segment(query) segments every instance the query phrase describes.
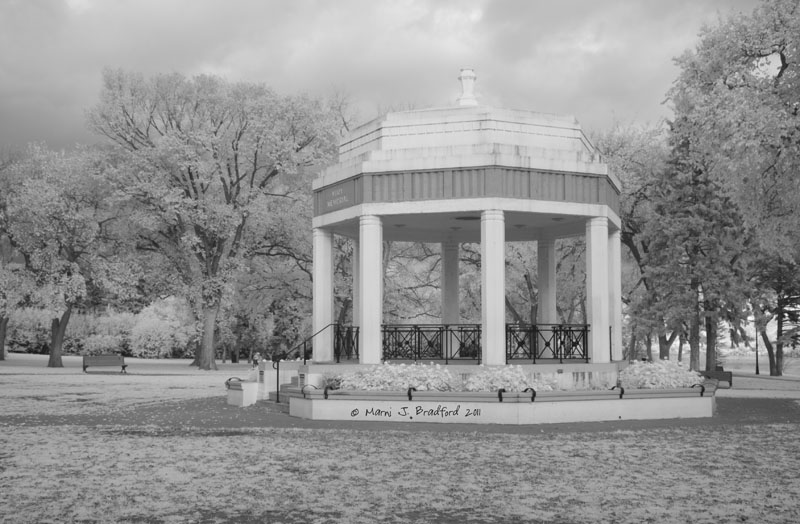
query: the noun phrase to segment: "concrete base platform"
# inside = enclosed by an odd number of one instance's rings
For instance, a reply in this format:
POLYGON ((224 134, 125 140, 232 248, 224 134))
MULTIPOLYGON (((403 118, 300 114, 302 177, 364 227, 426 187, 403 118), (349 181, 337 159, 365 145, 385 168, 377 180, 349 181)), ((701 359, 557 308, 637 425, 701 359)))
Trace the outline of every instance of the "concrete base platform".
POLYGON ((502 398, 496 393, 388 392, 350 392, 306 390, 303 397, 289 398, 289 415, 312 420, 336 420, 459 423, 519 425, 576 422, 712 417, 715 405, 714 388, 711 384, 708 388, 686 388, 663 390, 632 390, 623 393, 619 390, 564 392, 546 392, 533 396, 532 392, 503 394, 502 398))

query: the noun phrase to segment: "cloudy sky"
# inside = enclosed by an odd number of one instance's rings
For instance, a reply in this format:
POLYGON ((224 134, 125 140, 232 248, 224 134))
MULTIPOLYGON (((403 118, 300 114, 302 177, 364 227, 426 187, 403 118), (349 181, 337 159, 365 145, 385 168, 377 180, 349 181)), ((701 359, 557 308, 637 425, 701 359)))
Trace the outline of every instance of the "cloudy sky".
POLYGON ((751 12, 759 0, 0 0, 0 149, 15 148, 32 141, 46 141, 51 147, 62 148, 98 140, 84 127, 84 111, 97 101, 104 66, 150 74, 178 72, 188 76, 210 72, 234 80, 266 83, 281 92, 304 92, 323 95, 334 90, 350 94, 362 119, 373 118, 381 108, 448 106, 461 94, 457 78, 460 68, 473 67, 478 75, 476 90, 481 104, 575 115, 586 129, 600 130, 615 122, 654 122, 670 113, 662 101, 677 73, 671 59, 696 45, 699 28, 733 11, 751 12))

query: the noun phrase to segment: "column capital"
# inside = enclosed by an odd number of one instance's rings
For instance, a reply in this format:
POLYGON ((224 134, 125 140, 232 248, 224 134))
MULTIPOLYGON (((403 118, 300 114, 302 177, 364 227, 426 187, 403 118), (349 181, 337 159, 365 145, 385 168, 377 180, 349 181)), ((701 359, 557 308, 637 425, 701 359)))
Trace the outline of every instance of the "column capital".
POLYGON ((381 217, 377 215, 361 215, 359 218, 359 224, 363 226, 376 225, 382 225, 381 217))
POLYGON ((456 251, 460 249, 460 245, 459 242, 452 240, 448 239, 441 243, 442 249, 444 251, 456 251))
POLYGON ((495 220, 500 221, 504 221, 504 212, 501 210, 484 210, 481 214, 481 222, 487 221, 491 221, 495 220))
POLYGON ((331 237, 333 236, 333 232, 327 229, 317 227, 312 229, 313 237, 331 237))
POLYGON ((608 228, 609 222, 608 217, 591 217, 587 222, 587 227, 603 227, 608 228))
POLYGON ((540 238, 536 241, 538 246, 544 247, 547 248, 547 247, 551 248, 555 246, 556 240, 556 238, 552 237, 543 237, 545 238, 540 238))

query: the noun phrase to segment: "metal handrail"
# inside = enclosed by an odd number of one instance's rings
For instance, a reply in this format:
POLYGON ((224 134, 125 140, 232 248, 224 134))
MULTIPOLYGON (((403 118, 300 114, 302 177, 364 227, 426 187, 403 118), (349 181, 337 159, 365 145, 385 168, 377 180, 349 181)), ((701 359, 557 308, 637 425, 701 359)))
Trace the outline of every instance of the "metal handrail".
POLYGON ((272 366, 276 371, 276 403, 280 403, 280 369, 279 371, 280 364, 280 360, 272 360, 272 366))
POLYGON ((310 336, 304 339, 303 342, 294 347, 286 352, 283 356, 284 359, 302 347, 303 351, 303 363, 306 365, 307 361, 306 353, 307 355, 307 345, 311 340, 324 331, 329 328, 333 326, 335 327, 339 325, 338 323, 332 323, 325 326, 310 336))

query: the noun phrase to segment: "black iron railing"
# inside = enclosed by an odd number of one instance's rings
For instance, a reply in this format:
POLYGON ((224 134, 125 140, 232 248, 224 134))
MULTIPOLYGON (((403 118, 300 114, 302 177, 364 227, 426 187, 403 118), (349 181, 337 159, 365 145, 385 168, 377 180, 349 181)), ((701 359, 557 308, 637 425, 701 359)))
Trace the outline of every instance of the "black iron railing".
POLYGON ((341 362, 341 360, 359 360, 359 328, 355 326, 337 324, 335 328, 334 337, 334 355, 336 362, 341 362))
POLYGON ((383 360, 444 360, 448 362, 452 360, 480 360, 481 356, 480 340, 481 336, 481 326, 476 324, 430 325, 412 325, 388 324, 382 326, 382 338, 383 360))
MULTIPOLYGON (((415 325, 399 324, 387 324, 382 326, 382 360, 410 360, 414 361, 443 360, 447 363, 452 360, 473 360, 478 361, 482 360, 481 329, 480 324, 419 324, 415 325)), ((506 362, 535 361, 545 359, 562 361, 567 360, 583 360, 588 362, 588 336, 589 326, 585 324, 508 324, 506 328, 506 362)), ((355 326, 332 324, 326 328, 334 328, 334 357, 336 362, 359 359, 359 328, 355 326)), ((305 354, 310 354, 311 336, 303 350, 305 354)))
POLYGON ((584 324, 508 324, 506 328, 506 340, 507 360, 529 360, 535 363, 537 359, 558 359, 560 363, 566 360, 582 360, 589 361, 587 347, 589 325, 584 324))

